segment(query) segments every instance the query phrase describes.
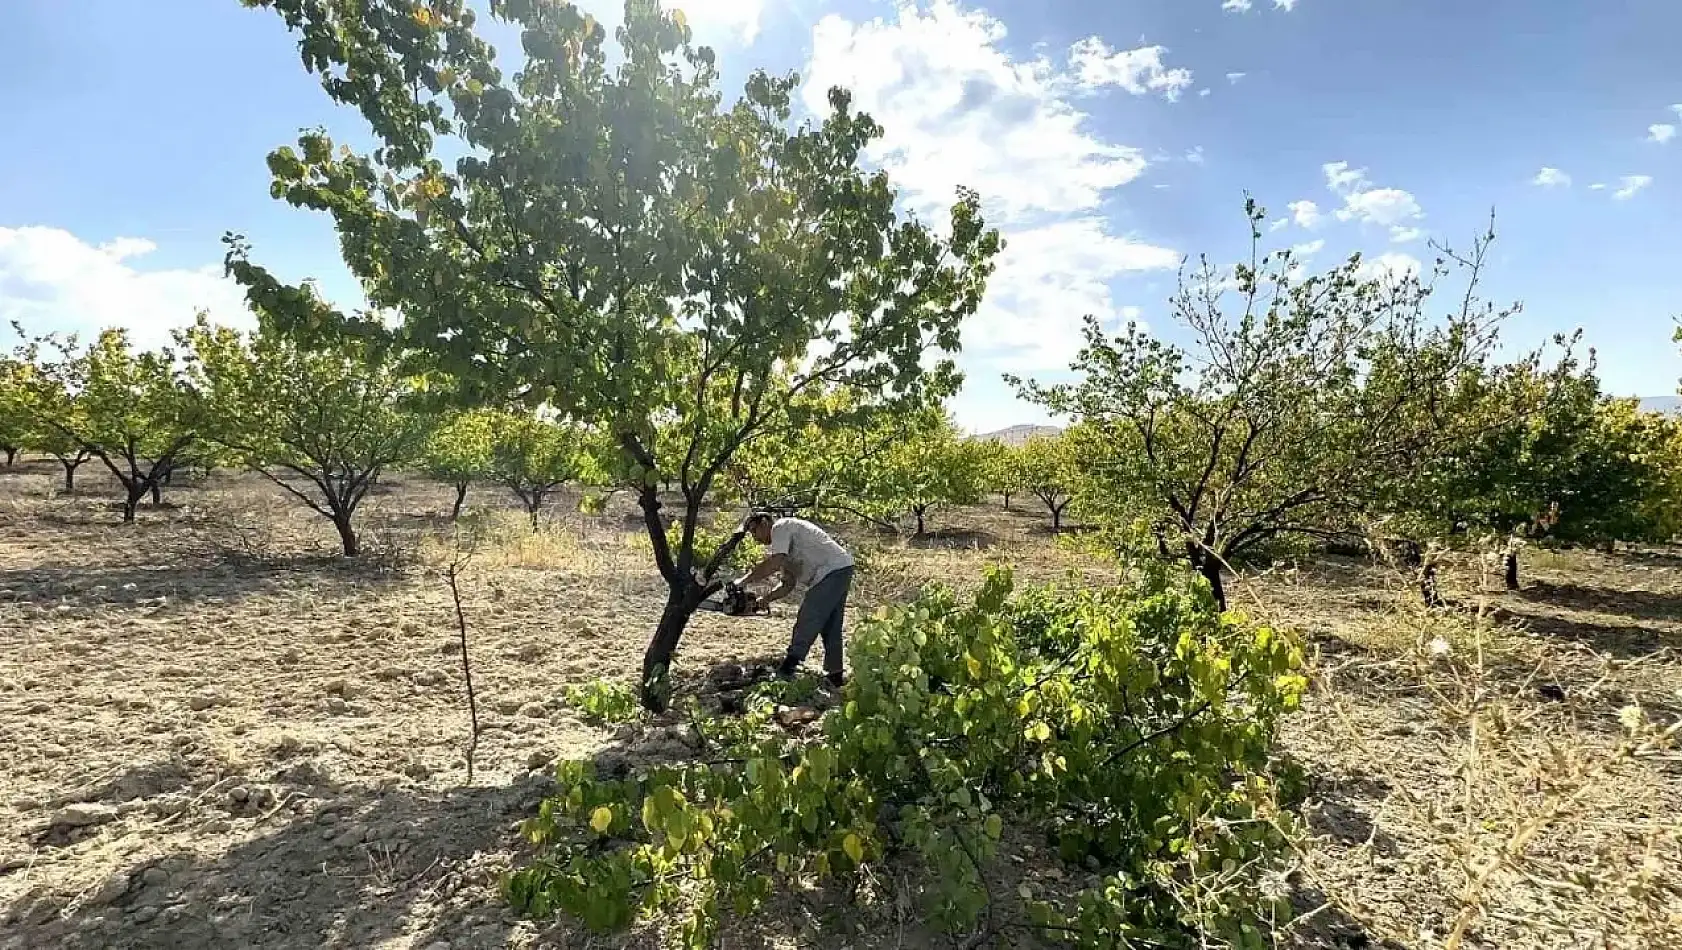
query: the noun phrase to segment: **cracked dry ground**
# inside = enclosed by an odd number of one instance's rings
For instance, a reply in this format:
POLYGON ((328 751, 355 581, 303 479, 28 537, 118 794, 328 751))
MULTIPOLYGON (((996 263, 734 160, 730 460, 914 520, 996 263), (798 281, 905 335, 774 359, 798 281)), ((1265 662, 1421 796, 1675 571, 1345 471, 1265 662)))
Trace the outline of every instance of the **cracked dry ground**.
MULTIPOLYGON (((522 853, 514 828, 544 794, 548 762, 613 747, 648 756, 685 755, 682 729, 660 721, 614 731, 586 726, 559 700, 565 684, 633 674, 661 599, 627 509, 583 519, 564 498, 542 534, 511 530, 475 555, 462 584, 484 730, 469 785, 463 756, 467 727, 453 607, 439 568, 448 561, 447 490, 392 478, 369 503, 364 533, 378 553, 354 565, 330 556, 331 526, 250 477, 226 475, 166 493, 167 505, 121 527, 107 487, 90 475, 76 497, 54 496, 55 468, 35 461, 0 478, 0 948, 91 947, 485 948, 586 946, 565 923, 542 929, 508 916, 494 895, 495 876, 522 853)), ((1488 755, 1486 788, 1510 790, 1511 810, 1473 812, 1446 792, 1460 782, 1461 722, 1420 679, 1434 675, 1368 629, 1396 624, 1389 581, 1371 568, 1337 564, 1256 583, 1257 606, 1307 630, 1325 653, 1312 711, 1292 724, 1284 744, 1312 776, 1305 811, 1314 835, 1297 878, 1305 922, 1280 936, 1281 945, 1308 947, 1440 946, 1465 882, 1455 862, 1497 839, 1526 806, 1521 742, 1488 755)), ((1600 558, 1587 582, 1577 561, 1548 561, 1524 595, 1493 599, 1531 629, 1505 656, 1550 655, 1543 692, 1513 658, 1494 681, 1532 716, 1524 743, 1559 737, 1574 756, 1589 757, 1616 744, 1616 709, 1637 698, 1659 715, 1677 706, 1682 567, 1662 559, 1629 563, 1600 558)), ((1628 947, 1638 916, 1679 879, 1677 764, 1664 758, 1625 763, 1593 795, 1593 821, 1576 817, 1538 837, 1542 863, 1495 875, 1492 901, 1467 933, 1466 947, 1628 947), (1562 892, 1547 875, 1584 848, 1624 890, 1612 897, 1562 892), (1655 865, 1646 893, 1629 896, 1630 869, 1655 865)), ((984 562, 1007 559, 1029 578, 1103 572, 1047 542, 1037 513, 979 509, 950 513, 943 538, 923 548, 872 539, 858 608, 905 596, 927 577, 970 584, 984 562)), ((896 908, 838 908, 833 899, 798 893, 762 919, 727 932, 726 946, 887 946, 918 942, 896 908), (860 922, 846 934, 832 924, 839 912, 860 922)), ((701 616, 686 637, 681 663, 698 677, 719 660, 776 653, 788 619, 741 621, 701 616)), ((656 945, 659 923, 595 945, 656 945)))

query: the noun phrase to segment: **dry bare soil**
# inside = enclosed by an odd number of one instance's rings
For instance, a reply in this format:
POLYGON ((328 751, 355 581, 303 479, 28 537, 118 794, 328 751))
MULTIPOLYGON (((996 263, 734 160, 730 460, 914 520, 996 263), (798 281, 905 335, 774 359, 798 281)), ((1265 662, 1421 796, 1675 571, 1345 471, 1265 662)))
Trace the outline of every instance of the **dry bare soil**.
MULTIPOLYGON (((611 941, 515 920, 497 901, 493 883, 522 853, 515 827, 543 796, 555 757, 684 755, 684 728, 656 720, 610 730, 586 725, 561 700, 565 685, 632 675, 661 602, 661 587, 627 508, 586 518, 566 498, 536 534, 500 510, 461 578, 484 729, 469 783, 464 752, 468 729, 454 605, 441 571, 454 557, 446 491, 415 479, 387 479, 362 519, 373 553, 355 564, 332 556, 330 525, 252 477, 224 475, 171 490, 134 525, 120 526, 109 485, 86 466, 78 495, 57 495, 57 466, 32 460, 0 474, 0 947, 491 948, 656 945, 660 921, 611 941)), ((1274 937, 1286 947, 1682 948, 1682 762, 1656 730, 1676 722, 1682 698, 1682 556, 1666 552, 1532 554, 1523 592, 1495 592, 1476 562, 1459 563, 1449 577, 1455 609, 1428 613, 1410 607, 1403 579, 1375 564, 1327 559, 1250 576, 1234 599, 1250 615, 1300 631, 1313 655, 1315 692, 1282 741, 1310 779, 1301 810, 1311 831, 1291 878, 1301 917, 1274 937)), ((1038 514, 989 507, 946 514, 943 535, 914 544, 872 535, 851 538, 866 554, 855 611, 906 597, 928 578, 968 585, 987 561, 1010 561, 1028 579, 1078 574, 1102 583, 1106 568, 1053 542, 1038 514)), ((726 937, 727 946, 883 946, 924 943, 902 906, 847 908, 836 895, 800 891, 726 937)), ((701 616, 690 630, 679 660, 695 690, 716 663, 778 653, 787 634, 787 614, 766 620, 701 616)))

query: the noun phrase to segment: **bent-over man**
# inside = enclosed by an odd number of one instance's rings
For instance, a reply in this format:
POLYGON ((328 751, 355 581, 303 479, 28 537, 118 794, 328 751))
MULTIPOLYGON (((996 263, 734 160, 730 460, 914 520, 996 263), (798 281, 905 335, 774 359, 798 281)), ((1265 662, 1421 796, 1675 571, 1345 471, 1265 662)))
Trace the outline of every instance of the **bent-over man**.
POLYGON ((779 517, 757 511, 743 523, 749 534, 767 548, 767 556, 738 581, 745 587, 779 574, 780 584, 756 600, 764 604, 785 598, 798 585, 807 588, 795 620, 791 641, 778 675, 785 678, 793 676, 820 634, 823 640, 825 673, 832 686, 843 685, 843 618, 854 570, 854 559, 833 537, 812 522, 792 517, 779 517))

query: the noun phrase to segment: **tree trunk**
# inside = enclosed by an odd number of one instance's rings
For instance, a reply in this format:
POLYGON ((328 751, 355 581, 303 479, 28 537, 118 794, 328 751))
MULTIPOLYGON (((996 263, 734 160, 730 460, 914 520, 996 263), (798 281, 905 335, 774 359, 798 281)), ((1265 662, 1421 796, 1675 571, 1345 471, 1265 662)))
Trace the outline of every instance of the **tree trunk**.
POLYGON ((1227 600, 1222 573, 1222 565, 1220 559, 1205 553, 1199 560, 1197 566, 1200 575, 1207 581, 1214 599, 1219 609, 1223 611, 1227 610, 1227 600))
POLYGON ((139 503, 146 493, 147 487, 144 483, 136 482, 126 488, 122 522, 126 523, 135 523, 139 503))
POLYGON ((459 482, 455 484, 456 494, 451 514, 452 521, 459 520, 462 512, 469 487, 469 483, 465 482, 459 482))
POLYGON ((1059 533, 1062 529, 1062 522, 1061 522, 1064 506, 1052 506, 1051 508, 1053 533, 1059 533))
POLYGON ((1519 555, 1517 549, 1509 549, 1505 555, 1505 586, 1508 591, 1520 591, 1520 570, 1519 555))
POLYGON ((74 493, 75 487, 75 471, 81 465, 81 461, 69 462, 61 460, 61 464, 64 469, 64 493, 69 494, 74 493))
POLYGON ((534 532, 538 531, 540 526, 540 516, 541 500, 535 498, 527 503, 527 508, 531 530, 534 532))
POLYGON ((677 649, 689 620, 694 614, 699 599, 691 600, 675 589, 669 593, 668 601, 644 656, 641 691, 641 700, 644 707, 655 713, 664 713, 669 706, 671 697, 670 673, 677 649))
POLYGON ((913 509, 916 520, 916 536, 920 537, 924 535, 926 530, 925 525, 925 517, 926 509, 913 509))
POLYGON ((5 456, 5 465, 8 469, 12 467, 20 450, 19 447, 7 445, 5 446, 0 446, 0 451, 3 451, 5 456))
POLYGON ((348 558, 358 557, 360 553, 360 543, 351 522, 352 515, 348 512, 334 514, 332 519, 341 539, 343 555, 348 558))
POLYGON ((1427 608, 1439 608, 1445 606, 1438 582, 1436 565, 1433 561, 1425 564, 1419 575, 1422 600, 1427 608))
POLYGON ((161 505, 161 496, 162 486, 159 482, 154 480, 150 485, 151 502, 153 506, 157 506, 161 505))
POLYGON ((1011 492, 1007 491, 1002 493, 1003 499, 1004 509, 1008 511, 1011 510, 1011 492))

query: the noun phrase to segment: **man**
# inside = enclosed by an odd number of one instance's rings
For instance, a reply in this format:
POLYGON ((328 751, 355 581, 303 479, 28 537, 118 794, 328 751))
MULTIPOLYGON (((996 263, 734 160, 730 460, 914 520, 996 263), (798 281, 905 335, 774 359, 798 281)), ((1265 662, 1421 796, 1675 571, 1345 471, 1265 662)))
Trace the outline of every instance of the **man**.
POLYGON ((809 521, 790 517, 778 518, 768 513, 755 512, 743 524, 753 538, 768 549, 767 556, 738 581, 745 588, 778 574, 780 585, 756 600, 761 603, 770 603, 788 596, 797 584, 807 588, 795 620, 791 642, 777 675, 786 678, 793 676, 820 634, 823 640, 825 673, 829 682, 836 687, 843 685, 843 616, 854 570, 854 558, 824 530, 809 521))

